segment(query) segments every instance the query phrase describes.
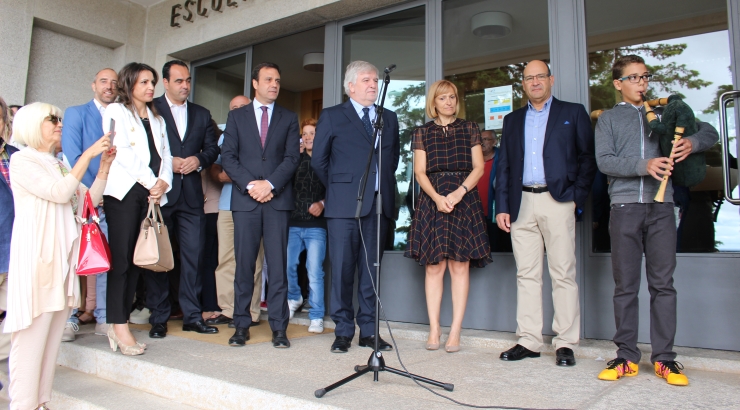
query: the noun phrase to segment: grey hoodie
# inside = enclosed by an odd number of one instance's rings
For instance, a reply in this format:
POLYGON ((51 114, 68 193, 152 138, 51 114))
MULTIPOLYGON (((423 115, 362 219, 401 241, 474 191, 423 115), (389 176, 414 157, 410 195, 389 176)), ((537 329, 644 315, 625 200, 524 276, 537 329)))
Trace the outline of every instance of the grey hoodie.
MULTIPOLYGON (((661 183, 647 172, 647 164, 650 159, 662 157, 657 136, 652 136, 644 112, 644 107, 621 102, 612 109, 604 112, 598 119, 595 134, 595 146, 596 160, 599 170, 608 176, 611 203, 652 203, 661 183)), ((692 143, 692 152, 701 152, 707 150, 717 142, 719 137, 717 132, 710 124, 697 121, 698 130, 694 135, 687 137, 692 143)), ((673 193, 672 184, 668 183, 664 202, 673 202, 673 193)))

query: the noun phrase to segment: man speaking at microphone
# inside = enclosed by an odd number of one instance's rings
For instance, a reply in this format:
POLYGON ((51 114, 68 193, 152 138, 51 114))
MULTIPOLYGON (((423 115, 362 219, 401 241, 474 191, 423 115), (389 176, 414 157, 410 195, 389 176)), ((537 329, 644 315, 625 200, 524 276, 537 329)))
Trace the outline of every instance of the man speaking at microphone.
POLYGON ((375 334, 375 295, 373 287, 374 264, 376 260, 377 238, 386 238, 387 229, 394 212, 395 196, 395 174, 400 154, 399 129, 396 113, 386 110, 382 113, 382 145, 373 139, 378 91, 378 69, 366 61, 354 61, 347 66, 343 88, 350 99, 346 102, 323 110, 317 125, 311 165, 326 189, 325 216, 327 223, 330 258, 332 272, 330 316, 335 323, 335 339, 330 351, 337 353, 347 353, 355 333, 355 319, 360 330, 359 346, 374 347, 376 336, 381 350, 391 350, 392 346, 375 334), (355 318, 353 304, 354 270, 358 269, 358 312, 355 318), (355 218, 360 184, 365 184, 365 195, 358 222, 355 218), (378 194, 382 196, 382 211, 379 236, 377 231, 376 206, 378 194), (368 177, 362 180, 369 152, 375 146, 368 177), (379 152, 382 157, 379 165, 379 152))

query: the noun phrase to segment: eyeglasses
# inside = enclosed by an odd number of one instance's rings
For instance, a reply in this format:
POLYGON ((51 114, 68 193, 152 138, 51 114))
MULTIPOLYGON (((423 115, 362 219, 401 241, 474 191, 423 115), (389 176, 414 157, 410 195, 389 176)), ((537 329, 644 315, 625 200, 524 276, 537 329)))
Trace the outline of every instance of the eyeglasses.
POLYGON ((646 74, 639 76, 635 74, 624 77, 618 79, 621 81, 624 81, 629 79, 630 83, 639 83, 640 79, 646 82, 649 82, 653 76, 652 74, 646 74))
POLYGON ((539 75, 531 76, 527 76, 523 79, 525 83, 531 83, 535 78, 539 81, 541 82, 547 80, 545 79, 549 78, 549 75, 545 74, 537 74, 539 75))
POLYGON ((47 119, 55 125, 57 125, 62 122, 62 118, 63 117, 52 114, 51 114, 45 118, 45 120, 47 119))

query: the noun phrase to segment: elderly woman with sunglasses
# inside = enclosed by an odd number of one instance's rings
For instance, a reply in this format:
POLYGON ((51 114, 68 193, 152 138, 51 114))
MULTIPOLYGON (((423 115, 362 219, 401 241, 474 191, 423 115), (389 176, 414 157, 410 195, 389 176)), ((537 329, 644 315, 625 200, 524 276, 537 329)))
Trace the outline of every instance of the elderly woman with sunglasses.
POLYGON ((20 109, 14 118, 13 132, 16 142, 25 147, 11 158, 9 172, 15 207, 15 218, 11 241, 8 280, 8 309, 4 327, 4 333, 11 333, 10 372, 10 409, 44 409, 50 400, 56 362, 62 334, 71 306, 80 306, 80 289, 78 277, 75 273, 80 226, 76 217, 81 214, 84 196, 88 189, 80 182, 92 159, 103 153, 96 179, 89 190, 93 203, 99 203, 106 185, 108 171, 116 154, 116 147, 111 147, 109 134, 104 135, 83 153, 76 165, 70 170, 54 156, 61 139, 62 121, 60 109, 50 104, 34 103, 20 109))

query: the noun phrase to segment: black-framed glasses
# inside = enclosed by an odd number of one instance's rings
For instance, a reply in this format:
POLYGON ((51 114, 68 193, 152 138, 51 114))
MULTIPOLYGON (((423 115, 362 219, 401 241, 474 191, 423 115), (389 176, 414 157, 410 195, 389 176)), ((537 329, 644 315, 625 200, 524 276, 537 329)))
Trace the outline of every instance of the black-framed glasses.
POLYGON ((549 78, 549 75, 545 74, 540 74, 536 75, 532 75, 524 77, 523 79, 525 83, 531 83, 535 78, 539 81, 542 82, 549 78))
POLYGON ((628 76, 620 78, 618 79, 621 81, 629 80, 631 84, 632 83, 637 83, 641 80, 648 82, 652 79, 653 75, 652 74, 648 74, 640 75, 633 74, 628 76))
POLYGON ((63 117, 52 114, 51 114, 44 119, 47 119, 55 125, 57 125, 62 122, 62 118, 63 117))

